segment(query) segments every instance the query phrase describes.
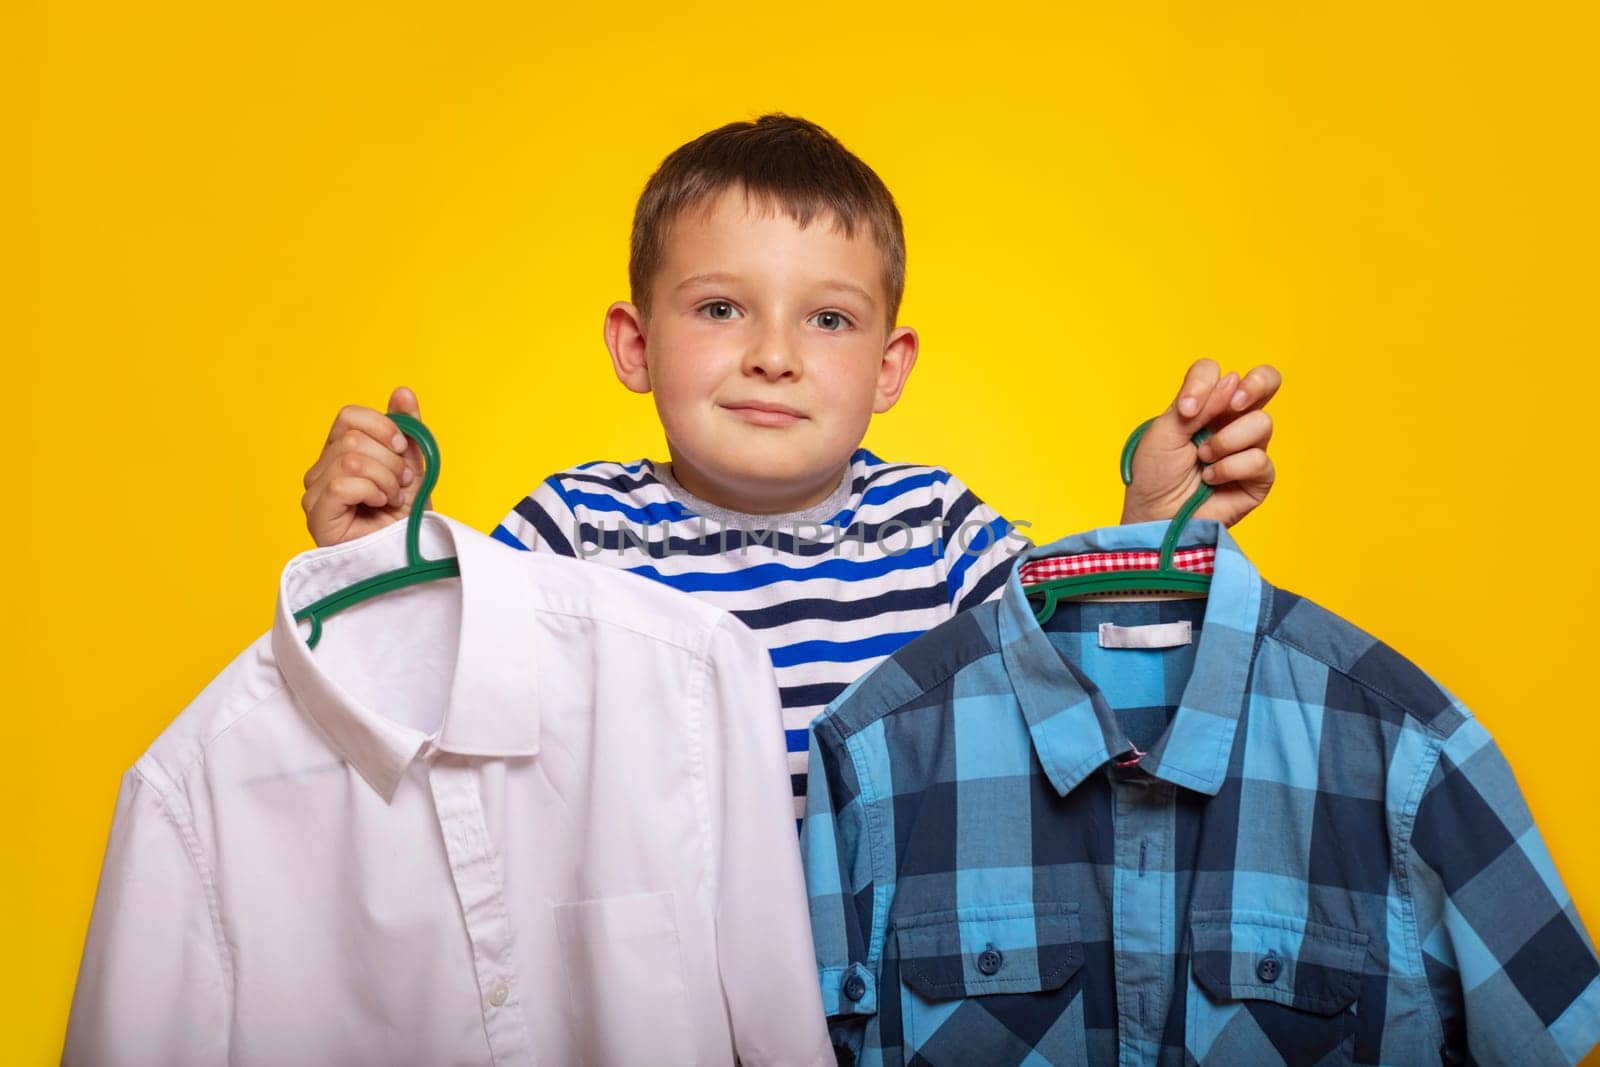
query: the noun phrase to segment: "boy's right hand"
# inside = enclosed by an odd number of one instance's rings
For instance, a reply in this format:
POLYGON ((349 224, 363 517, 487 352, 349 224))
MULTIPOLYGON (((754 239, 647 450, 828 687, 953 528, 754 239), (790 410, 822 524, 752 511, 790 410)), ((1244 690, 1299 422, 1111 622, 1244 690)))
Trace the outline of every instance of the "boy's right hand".
MULTIPOLYGON (((305 474, 302 502, 308 530, 317 546, 325 546, 354 540, 406 517, 424 469, 419 446, 401 433, 394 422, 374 409, 353 405, 340 409, 319 458, 305 474)), ((389 411, 421 417, 416 397, 408 388, 399 387, 390 396, 389 411)))

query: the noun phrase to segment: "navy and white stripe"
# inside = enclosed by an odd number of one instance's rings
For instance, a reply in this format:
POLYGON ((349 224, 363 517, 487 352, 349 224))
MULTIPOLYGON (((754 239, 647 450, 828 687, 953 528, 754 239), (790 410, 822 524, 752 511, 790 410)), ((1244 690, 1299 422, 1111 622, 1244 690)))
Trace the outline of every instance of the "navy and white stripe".
POLYGON ((492 535, 514 547, 578 556, 643 575, 727 609, 756 632, 770 650, 779 683, 797 816, 803 812, 809 724, 836 695, 903 644, 968 607, 998 595, 1026 539, 949 472, 934 466, 886 463, 865 449, 855 452, 831 515, 734 516, 732 521, 704 516, 686 503, 668 473, 651 461, 589 463, 552 475, 514 508, 492 535))

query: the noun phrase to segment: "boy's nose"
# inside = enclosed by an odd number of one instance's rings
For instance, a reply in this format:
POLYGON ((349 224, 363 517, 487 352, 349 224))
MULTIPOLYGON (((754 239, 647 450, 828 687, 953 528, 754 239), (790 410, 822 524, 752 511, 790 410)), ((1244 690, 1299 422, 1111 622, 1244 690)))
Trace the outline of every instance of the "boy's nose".
POLYGON ((761 337, 758 343, 748 351, 744 361, 743 371, 747 374, 763 377, 770 380, 797 379, 801 376, 802 363, 797 350, 788 336, 783 332, 774 330, 761 337))

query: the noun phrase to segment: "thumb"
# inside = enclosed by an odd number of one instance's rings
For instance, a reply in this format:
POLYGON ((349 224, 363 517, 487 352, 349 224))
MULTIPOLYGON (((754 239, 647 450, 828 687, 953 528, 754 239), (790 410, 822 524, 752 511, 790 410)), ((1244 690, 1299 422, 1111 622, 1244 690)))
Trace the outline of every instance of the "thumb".
POLYGON ((420 408, 416 397, 412 390, 407 387, 402 386, 396 388, 392 393, 389 401, 388 410, 392 413, 404 413, 420 419, 420 408))
MULTIPOLYGON (((424 474, 425 464, 421 449, 416 440, 408 438, 405 458, 406 464, 411 473, 412 481, 407 485, 406 502, 409 506, 409 494, 417 491, 418 485, 424 474)), ((420 408, 415 394, 408 387, 400 386, 392 392, 389 402, 389 412, 407 414, 420 420, 420 408)))
POLYGON ((1231 372, 1219 381, 1215 380, 1195 382, 1193 375, 1185 384, 1185 388, 1168 408, 1150 424, 1146 437, 1152 447, 1163 451, 1190 448, 1193 436, 1227 411, 1230 399, 1238 383, 1238 374, 1231 372), (1183 406, 1189 406, 1194 409, 1191 414, 1183 414, 1183 406), (1198 403, 1185 405, 1184 401, 1191 399, 1198 403))

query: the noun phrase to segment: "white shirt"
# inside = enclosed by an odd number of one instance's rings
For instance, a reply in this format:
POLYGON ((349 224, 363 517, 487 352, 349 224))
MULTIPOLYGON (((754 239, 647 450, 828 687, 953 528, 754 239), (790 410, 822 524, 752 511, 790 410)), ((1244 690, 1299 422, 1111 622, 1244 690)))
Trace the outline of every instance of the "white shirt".
POLYGON ((458 556, 462 576, 391 593, 333 616, 313 652, 293 611, 358 580, 404 563, 404 524, 293 559, 283 573, 274 626, 207 687, 124 776, 69 1023, 64 1061, 91 1064, 304 1064, 833 1063, 820 1004, 792 814, 777 693, 765 647, 731 615, 642 578, 552 555, 514 552, 452 520, 429 514, 422 530, 426 557, 458 556))

